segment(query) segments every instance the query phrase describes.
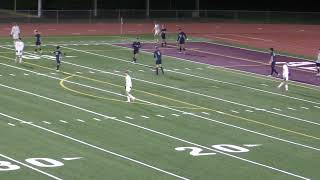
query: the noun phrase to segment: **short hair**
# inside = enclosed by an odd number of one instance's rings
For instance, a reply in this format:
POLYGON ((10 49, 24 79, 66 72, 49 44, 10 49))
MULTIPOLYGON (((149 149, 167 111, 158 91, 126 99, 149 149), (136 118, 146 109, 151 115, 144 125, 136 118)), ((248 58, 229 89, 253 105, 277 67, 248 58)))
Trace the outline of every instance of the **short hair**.
POLYGON ((56 49, 60 49, 60 46, 56 46, 56 49))
POLYGON ((269 49, 272 51, 274 51, 274 49, 272 48, 269 49))

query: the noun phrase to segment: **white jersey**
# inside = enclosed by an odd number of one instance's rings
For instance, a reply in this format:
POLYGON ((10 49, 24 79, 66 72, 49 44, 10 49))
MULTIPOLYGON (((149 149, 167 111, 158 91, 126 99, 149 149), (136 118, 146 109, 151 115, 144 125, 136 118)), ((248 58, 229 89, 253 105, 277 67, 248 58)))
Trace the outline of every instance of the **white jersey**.
POLYGON ((128 92, 130 92, 132 88, 132 81, 130 76, 128 75, 127 74, 125 78, 126 82, 126 86, 125 84, 126 90, 128 92))
POLYGON ((16 41, 15 44, 16 55, 18 56, 22 56, 24 48, 24 43, 21 41, 16 41))
POLYGON ((161 30, 160 29, 160 24, 155 24, 154 29, 154 31, 155 35, 159 35, 161 30))
POLYGON ((10 34, 14 40, 17 40, 18 39, 20 35, 18 34, 20 34, 20 30, 19 26, 16 25, 12 27, 10 34))
POLYGON ((289 78, 289 69, 287 64, 285 64, 283 65, 283 69, 282 76, 283 74, 283 79, 287 81, 289 78))
POLYGON ((318 56, 316 63, 320 63, 320 53, 319 51, 318 56))

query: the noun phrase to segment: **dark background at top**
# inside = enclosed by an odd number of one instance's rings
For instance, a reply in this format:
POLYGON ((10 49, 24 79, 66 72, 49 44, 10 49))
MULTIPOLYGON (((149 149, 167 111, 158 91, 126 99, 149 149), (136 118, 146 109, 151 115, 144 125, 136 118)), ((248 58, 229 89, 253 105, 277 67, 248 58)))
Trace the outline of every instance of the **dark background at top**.
MULTIPOLYGON (((290 1, 272 0, 267 1, 255 0, 240 0, 236 1, 226 0, 200 0, 200 9, 225 10, 241 10, 276 11, 309 11, 320 12, 320 8, 317 4, 317 0, 310 1, 294 0, 290 1)), ((43 0, 43 9, 92 9, 92 0, 43 0)), ((98 5, 99 9, 144 9, 146 6, 145 0, 98 0, 98 5)), ((195 0, 150 0, 150 9, 195 9, 195 0)), ((37 9, 37 0, 17 0, 17 9, 37 9)), ((13 4, 14 0, 0 0, 0 9, 13 9, 13 4)))

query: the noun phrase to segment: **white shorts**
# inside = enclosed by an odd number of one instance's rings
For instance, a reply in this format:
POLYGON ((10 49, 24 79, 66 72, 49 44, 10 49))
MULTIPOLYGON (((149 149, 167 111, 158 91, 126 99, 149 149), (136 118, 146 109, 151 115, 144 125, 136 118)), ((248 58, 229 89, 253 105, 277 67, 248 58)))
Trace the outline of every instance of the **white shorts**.
POLYGON ((23 50, 16 50, 16 56, 22 56, 23 54, 23 50))
POLYGON ((13 40, 18 40, 19 38, 19 34, 13 34, 12 36, 13 40))
POLYGON ((126 92, 130 93, 132 89, 131 87, 126 87, 126 92))
POLYGON ((160 31, 158 30, 157 29, 154 33, 155 37, 157 35, 160 35, 160 31))
POLYGON ((283 75, 283 79, 284 81, 288 81, 289 79, 290 78, 286 75, 283 75))

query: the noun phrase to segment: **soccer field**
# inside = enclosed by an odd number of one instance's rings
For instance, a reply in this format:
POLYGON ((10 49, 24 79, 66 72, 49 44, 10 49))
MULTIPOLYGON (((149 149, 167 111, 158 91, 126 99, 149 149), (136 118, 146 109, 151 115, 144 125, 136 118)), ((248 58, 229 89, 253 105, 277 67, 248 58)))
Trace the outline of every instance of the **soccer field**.
MULTIPOLYGON (((270 180, 319 179, 320 154, 320 91, 319 87, 290 81, 288 93, 277 89, 280 79, 189 61, 167 56, 163 57, 165 75, 155 76, 153 55, 146 51, 140 52, 137 63, 131 63, 133 50, 115 45, 134 41, 134 36, 103 36, 71 37, 46 37, 41 57, 33 52, 33 39, 25 38, 25 55, 23 64, 16 64, 11 39, 1 39, 0 52, 0 136, 0 180, 43 180, 48 179, 63 180, 167 180, 171 179, 224 180, 270 180), (132 103, 126 102, 124 86, 124 70, 129 70, 133 81, 133 95, 138 99, 132 103), (62 50, 67 55, 63 58, 60 72, 55 71, 55 61, 52 53, 56 45, 60 45, 62 50)), ((142 36, 142 42, 151 42, 151 36, 142 36)))

